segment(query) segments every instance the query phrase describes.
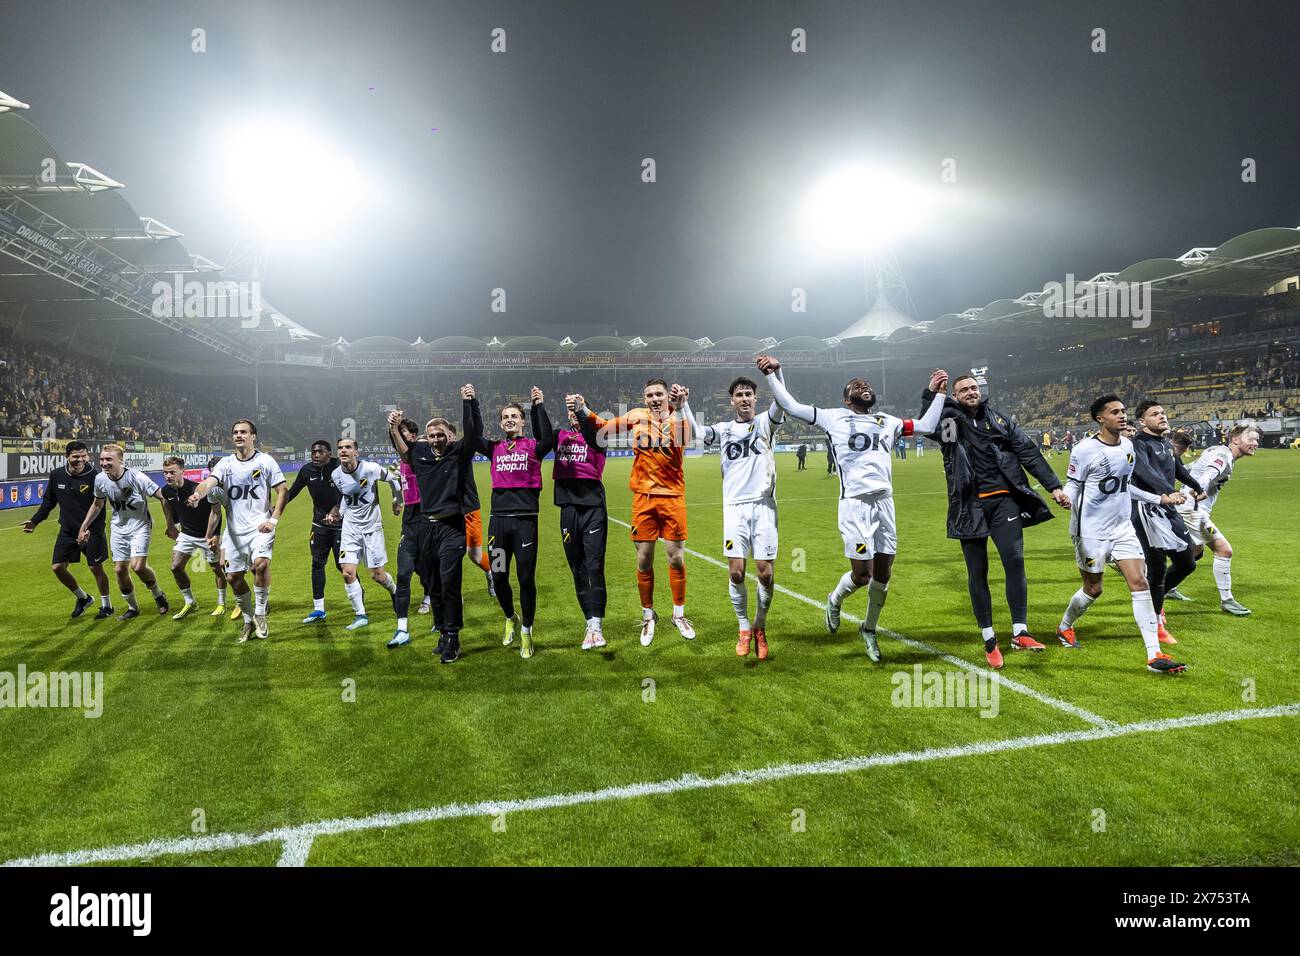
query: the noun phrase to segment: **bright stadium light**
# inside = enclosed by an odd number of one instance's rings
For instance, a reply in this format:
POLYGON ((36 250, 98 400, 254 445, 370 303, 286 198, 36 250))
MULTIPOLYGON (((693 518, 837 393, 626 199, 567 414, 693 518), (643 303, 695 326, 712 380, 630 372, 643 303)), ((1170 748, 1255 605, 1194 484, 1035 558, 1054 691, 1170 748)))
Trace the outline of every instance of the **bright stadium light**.
POLYGON ((278 118, 237 121, 219 133, 214 152, 220 177, 225 186, 223 200, 242 227, 264 239, 316 243, 333 229, 354 219, 364 190, 356 162, 325 136, 300 122, 278 118))
POLYGON ((814 186, 801 207, 801 224, 806 240, 826 254, 869 254, 922 230, 928 224, 932 199, 919 184, 892 170, 865 165, 851 165, 831 173, 814 186))

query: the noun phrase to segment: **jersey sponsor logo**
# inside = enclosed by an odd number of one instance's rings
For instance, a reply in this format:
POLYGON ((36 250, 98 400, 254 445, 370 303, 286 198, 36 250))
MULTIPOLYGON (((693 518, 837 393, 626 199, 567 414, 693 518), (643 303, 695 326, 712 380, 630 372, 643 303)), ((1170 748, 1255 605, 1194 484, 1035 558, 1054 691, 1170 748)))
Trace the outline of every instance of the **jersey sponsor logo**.
POLYGON ((1123 476, 1107 476, 1101 479, 1098 483, 1098 490, 1105 495, 1109 495, 1121 492, 1127 492, 1129 486, 1128 475, 1123 476))
POLYGON ((848 436, 847 443, 849 448, 854 451, 882 451, 886 453, 890 451, 889 441, 887 437, 878 435, 870 435, 863 433, 853 432, 848 436))
POLYGON ((355 494, 347 494, 343 495, 344 500, 349 508, 359 507, 360 505, 367 504, 368 500, 363 492, 355 494))
MULTIPOLYGON (((256 500, 260 500, 260 485, 248 484, 246 485, 232 485, 226 494, 231 501, 236 501, 245 499, 256 500)), ((255 471, 253 477, 260 473, 255 471)))
POLYGON ((752 455, 762 454, 762 450, 759 446, 758 436, 752 436, 740 441, 727 442, 724 448, 724 454, 729 461, 734 461, 742 457, 746 458, 752 455))

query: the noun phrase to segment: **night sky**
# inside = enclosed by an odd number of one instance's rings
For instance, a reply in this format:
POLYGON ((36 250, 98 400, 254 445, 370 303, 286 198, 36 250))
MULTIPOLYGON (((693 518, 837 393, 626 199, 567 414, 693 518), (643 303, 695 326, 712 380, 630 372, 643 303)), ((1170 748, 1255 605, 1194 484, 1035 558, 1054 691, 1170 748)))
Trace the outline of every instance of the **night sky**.
MULTIPOLYGON (((187 248, 221 262, 237 239, 257 239, 266 253, 263 292, 280 310, 323 335, 566 334, 813 335, 834 335, 866 310, 863 264, 857 256, 815 254, 795 223, 802 199, 821 177, 844 164, 870 159, 937 189, 941 160, 956 159, 957 183, 944 185, 942 214, 895 245, 921 320, 1016 295, 1071 272, 1082 278, 1153 256, 1174 256, 1257 227, 1300 225, 1300 5, 1293 3, 1121 2, 524 3, 121 2, 7 4, 0 41, 0 89, 33 106, 25 114, 68 160, 85 161, 126 184, 131 205, 183 232, 187 248), (259 119, 312 133, 357 170, 347 202, 306 235, 263 236, 241 211, 223 133, 259 119), (808 290, 807 315, 789 311, 794 286, 808 290), (807 53, 791 53, 791 29, 807 30, 807 53), (641 183, 642 158, 655 158, 658 182, 641 183), (1240 181, 1245 156, 1258 162, 1258 183, 1240 181), (508 312, 490 312, 490 291, 507 292, 508 312), (492 53, 490 31, 505 28, 507 52, 492 53), (190 51, 194 27, 206 30, 207 53, 190 51), (1106 29, 1106 53, 1089 49, 1094 27, 1106 29)), ((262 143, 239 148, 255 176, 262 143)), ((333 203, 332 189, 321 187, 313 202, 333 203)))

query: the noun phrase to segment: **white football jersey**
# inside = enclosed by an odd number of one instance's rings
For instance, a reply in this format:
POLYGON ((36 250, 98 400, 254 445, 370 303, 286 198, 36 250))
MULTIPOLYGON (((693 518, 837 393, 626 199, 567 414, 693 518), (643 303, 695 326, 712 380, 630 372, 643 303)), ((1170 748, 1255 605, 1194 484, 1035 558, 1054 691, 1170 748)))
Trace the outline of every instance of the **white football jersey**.
POLYGON ((1206 449, 1187 471, 1199 483, 1207 497, 1198 504, 1189 499, 1179 510, 1189 512, 1196 508, 1208 514, 1211 512, 1219 492, 1231 477, 1234 461, 1231 451, 1224 445, 1217 445, 1206 449))
POLYGON ((841 498, 886 496, 892 494, 892 453, 897 441, 905 435, 911 434, 910 423, 891 415, 880 413, 858 414, 846 408, 828 409, 817 407, 813 422, 825 431, 830 441, 840 480, 841 498))
POLYGON ((772 448, 774 434, 779 425, 773 421, 768 408, 748 423, 736 420, 719 422, 703 430, 705 445, 720 445, 724 504, 733 504, 774 498, 776 469, 772 448))
POLYGON ((106 499, 113 508, 112 525, 115 533, 128 536, 153 525, 148 500, 159 491, 159 486, 143 472, 127 467, 121 477, 115 481, 102 471, 96 475, 93 493, 96 498, 106 499))
POLYGON ((271 517, 273 510, 272 489, 284 483, 285 479, 277 462, 265 452, 256 452, 248 460, 241 460, 234 454, 222 458, 210 474, 217 480, 226 497, 225 505, 228 517, 227 531, 235 541, 247 540, 257 533, 260 525, 271 517))
MULTIPOLYGON (((1096 437, 1089 438, 1076 445, 1071 453, 1067 471, 1066 491, 1072 502, 1070 514, 1070 532, 1072 536, 1100 540, 1110 540, 1118 537, 1131 522, 1132 511, 1131 476, 1134 469, 1135 457, 1132 441, 1122 435, 1117 445, 1108 445, 1096 437)), ((1142 498, 1159 498, 1142 492, 1142 498)))
POLYGON ((367 533, 383 529, 382 513, 379 502, 379 485, 390 482, 389 472, 374 461, 360 461, 353 472, 349 472, 341 465, 331 473, 330 480, 342 495, 339 505, 344 530, 367 533))

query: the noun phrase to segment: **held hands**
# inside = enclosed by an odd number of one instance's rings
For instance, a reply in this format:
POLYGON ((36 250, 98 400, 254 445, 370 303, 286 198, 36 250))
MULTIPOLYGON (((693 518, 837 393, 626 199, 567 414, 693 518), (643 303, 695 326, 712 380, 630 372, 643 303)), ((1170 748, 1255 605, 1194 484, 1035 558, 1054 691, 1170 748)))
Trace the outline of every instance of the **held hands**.
POLYGON ((401 421, 404 417, 404 411, 399 409, 395 409, 388 414, 387 419, 387 423, 391 431, 395 431, 401 421))
POLYGON ((688 401, 689 393, 689 389, 679 384, 675 383, 670 387, 670 401, 674 406, 679 408, 688 401))
POLYGON ((330 524, 336 524, 340 519, 340 515, 337 508, 333 509, 322 519, 323 523, 330 524))
POLYGON ((1198 502, 1205 500, 1207 497, 1207 493, 1204 491, 1200 491, 1193 495, 1194 500, 1198 502))
POLYGON ((928 387, 931 392, 937 394, 947 394, 948 374, 945 370, 939 369, 935 369, 930 378, 928 387))
POLYGON ((1051 492, 1051 496, 1056 503, 1061 507, 1067 510, 1071 509, 1071 502, 1069 497, 1062 488, 1057 488, 1051 492))
POLYGON ((207 537, 207 544, 210 549, 216 552, 220 545, 220 536, 214 534, 207 537))
POLYGON ((186 504, 191 507, 197 507, 202 499, 199 493, 195 492, 186 499, 186 504))
POLYGON ((778 371, 781 367, 780 361, 771 355, 765 354, 760 354, 756 359, 756 364, 759 369, 764 375, 778 371))
POLYGON ((1182 505, 1186 500, 1186 496, 1180 491, 1176 491, 1172 493, 1161 495, 1161 505, 1182 505))
POLYGON ((531 401, 532 405, 537 405, 543 402, 544 398, 542 390, 536 386, 533 386, 530 393, 531 401))
POLYGON ((82 528, 77 535, 77 540, 79 544, 84 544, 88 541, 89 535, 89 530, 85 528, 82 528))
POLYGON ((584 395, 576 393, 566 396, 566 406, 576 414, 581 415, 587 408, 584 395))
POLYGON ((398 497, 394 496, 391 503, 393 516, 400 516, 402 512, 402 502, 398 497))
POLYGON ((473 384, 466 384, 461 389, 461 396, 463 400, 475 400, 475 390, 473 384))
POLYGON ((260 533, 271 533, 275 528, 275 523, 269 520, 261 523, 258 529, 260 533))

